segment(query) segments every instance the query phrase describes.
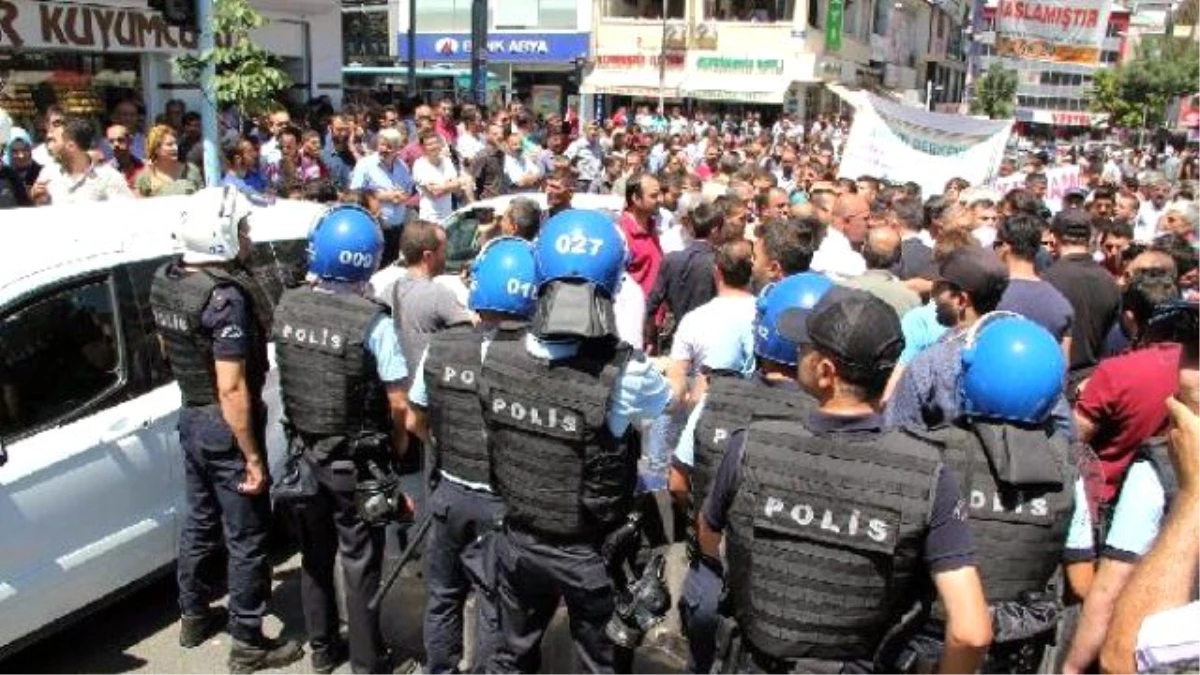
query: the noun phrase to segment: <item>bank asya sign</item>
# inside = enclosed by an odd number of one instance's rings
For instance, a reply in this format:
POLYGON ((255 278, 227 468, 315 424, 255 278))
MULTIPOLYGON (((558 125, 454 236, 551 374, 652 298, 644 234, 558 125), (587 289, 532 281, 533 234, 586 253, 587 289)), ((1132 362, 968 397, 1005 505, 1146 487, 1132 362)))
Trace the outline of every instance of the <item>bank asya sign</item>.
MULTIPOLYGON (((589 51, 589 33, 491 33, 488 39, 488 60, 492 62, 521 63, 569 62, 576 58, 586 57, 589 51)), ((471 57, 472 41, 468 34, 429 34, 417 34, 415 50, 417 60, 428 61, 468 61, 471 57)), ((408 58, 408 45, 406 33, 399 33, 398 38, 398 57, 403 60, 408 58)))
POLYGON ((103 52, 169 52, 197 49, 198 37, 195 32, 167 26, 157 13, 130 7, 110 7, 62 2, 19 2, 15 0, 0 0, 0 49, 72 49, 103 52))

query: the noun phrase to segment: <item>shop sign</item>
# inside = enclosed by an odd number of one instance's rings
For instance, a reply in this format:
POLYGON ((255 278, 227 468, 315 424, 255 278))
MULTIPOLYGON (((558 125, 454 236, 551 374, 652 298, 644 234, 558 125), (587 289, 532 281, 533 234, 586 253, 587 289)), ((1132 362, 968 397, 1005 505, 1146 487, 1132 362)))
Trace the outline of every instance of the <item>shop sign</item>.
MULTIPOLYGON (((490 33, 487 42, 488 61, 492 63, 533 63, 570 62, 578 58, 586 58, 589 51, 589 33, 490 33)), ((472 41, 468 33, 417 33, 415 44, 416 60, 431 61, 467 61, 471 59, 472 41)), ((398 58, 405 61, 409 58, 407 34, 401 31, 398 36, 398 58)))
MULTIPOLYGON (((625 55, 620 54, 616 55, 596 55, 595 60, 596 67, 601 69, 634 70, 649 68, 658 69, 662 57, 658 54, 639 54, 625 55)), ((683 55, 669 53, 665 55, 667 70, 682 69, 685 61, 683 55)))
POLYGON ((1090 113, 1082 112, 1053 112, 1051 116, 1053 125, 1060 126, 1091 126, 1092 121, 1090 113))
POLYGON ((166 25, 159 13, 128 7, 110 7, 61 2, 19 2, 15 0, 0 0, 0 49, 73 49, 102 52, 171 52, 197 49, 199 36, 192 31, 166 25))
POLYGON ((828 5, 825 29, 825 47, 827 51, 835 52, 841 49, 842 43, 844 9, 843 0, 830 0, 828 5))
POLYGON ((784 60, 775 59, 732 58, 722 57, 699 57, 696 63, 696 69, 703 72, 754 75, 778 75, 784 73, 784 60))
POLYGON ((1105 37, 1112 5, 1111 0, 1001 0, 996 11, 996 54, 1000 56, 1048 62, 1094 65, 1099 61, 1102 42, 1105 37))

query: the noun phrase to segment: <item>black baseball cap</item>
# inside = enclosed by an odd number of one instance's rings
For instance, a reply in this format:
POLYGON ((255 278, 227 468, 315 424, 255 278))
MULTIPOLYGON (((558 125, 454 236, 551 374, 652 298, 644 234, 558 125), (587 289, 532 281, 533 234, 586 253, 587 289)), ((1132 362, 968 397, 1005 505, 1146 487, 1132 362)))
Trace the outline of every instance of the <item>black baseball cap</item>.
POLYGON ((968 294, 973 298, 997 298, 1002 295, 1008 284, 1009 278, 1009 271, 997 254, 990 250, 972 246, 955 249, 940 263, 935 282, 945 282, 968 294))
POLYGON ((827 292, 811 310, 795 309, 781 315, 777 330, 782 336, 801 345, 808 344, 837 359, 852 381, 872 379, 893 369, 904 346, 904 339, 899 319, 894 309, 876 296, 860 290, 837 286, 827 292))
POLYGON ((1052 233, 1061 239, 1071 242, 1085 242, 1090 241, 1092 230, 1092 215, 1081 208, 1065 208, 1053 217, 1050 228, 1052 233))

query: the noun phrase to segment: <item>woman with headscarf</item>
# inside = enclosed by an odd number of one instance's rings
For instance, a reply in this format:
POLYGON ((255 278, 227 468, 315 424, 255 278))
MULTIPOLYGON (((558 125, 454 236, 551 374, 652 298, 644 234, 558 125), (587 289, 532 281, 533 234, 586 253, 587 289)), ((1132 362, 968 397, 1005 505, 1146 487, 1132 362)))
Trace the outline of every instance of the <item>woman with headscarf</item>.
POLYGON ((18 127, 13 127, 10 132, 7 146, 4 148, 3 164, 10 168, 20 176, 27 191, 33 185, 42 169, 42 165, 35 161, 32 157, 32 150, 33 146, 30 134, 25 129, 18 127))

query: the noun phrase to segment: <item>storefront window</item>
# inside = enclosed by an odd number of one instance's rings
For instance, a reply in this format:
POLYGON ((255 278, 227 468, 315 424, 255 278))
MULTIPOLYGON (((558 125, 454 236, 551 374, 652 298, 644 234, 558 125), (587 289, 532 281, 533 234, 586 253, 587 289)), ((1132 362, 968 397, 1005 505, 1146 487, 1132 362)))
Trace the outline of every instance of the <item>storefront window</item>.
POLYGON ((872 31, 875 35, 880 35, 882 36, 887 34, 891 8, 891 0, 876 0, 874 4, 872 31))
POLYGON ((705 19, 710 20, 766 23, 768 22, 791 21, 794 10, 794 0, 705 0, 705 19))
POLYGON ((55 104, 61 106, 66 114, 86 117, 98 123, 106 122, 108 114, 119 101, 132 99, 141 102, 140 56, 135 54, 88 54, 26 51, 10 54, 2 64, 7 73, 6 83, 0 104, 19 124, 31 130, 37 128, 38 113, 55 104))
POLYGON ((425 32, 469 32, 471 28, 471 10, 472 0, 420 0, 417 21, 418 30, 425 32))
POLYGON ((381 60, 390 60, 390 45, 387 14, 387 6, 380 7, 343 9, 342 21, 343 29, 343 51, 345 63, 358 62, 373 62, 381 60))
MULTIPOLYGON (((604 16, 610 18, 621 18, 659 20, 663 19, 662 12, 664 4, 663 0, 603 0, 604 16)), ((685 0, 666 0, 667 18, 674 19, 685 19, 685 0)))

